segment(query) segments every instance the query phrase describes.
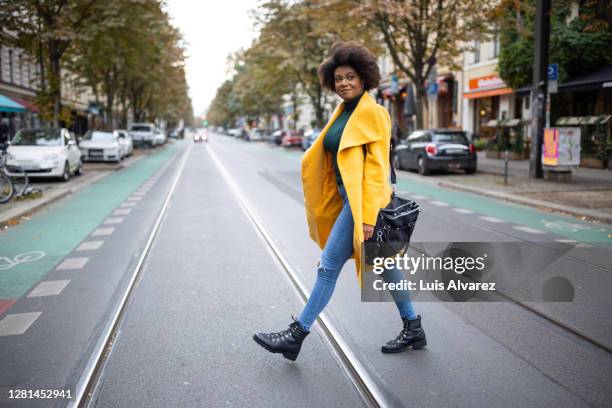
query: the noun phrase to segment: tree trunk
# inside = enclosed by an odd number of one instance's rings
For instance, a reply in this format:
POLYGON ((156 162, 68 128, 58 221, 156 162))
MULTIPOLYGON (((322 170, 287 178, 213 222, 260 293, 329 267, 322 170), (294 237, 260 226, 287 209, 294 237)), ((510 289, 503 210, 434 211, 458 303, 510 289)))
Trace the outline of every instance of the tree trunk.
POLYGON ((416 94, 416 129, 424 129, 424 120, 425 106, 427 102, 427 95, 425 86, 424 82, 416 86, 417 93, 416 94))
POLYGON ((53 127, 59 127, 59 120, 61 105, 62 90, 61 87, 61 65, 60 61, 61 55, 58 51, 56 44, 50 43, 50 64, 49 87, 49 91, 53 105, 53 115, 52 119, 53 127))

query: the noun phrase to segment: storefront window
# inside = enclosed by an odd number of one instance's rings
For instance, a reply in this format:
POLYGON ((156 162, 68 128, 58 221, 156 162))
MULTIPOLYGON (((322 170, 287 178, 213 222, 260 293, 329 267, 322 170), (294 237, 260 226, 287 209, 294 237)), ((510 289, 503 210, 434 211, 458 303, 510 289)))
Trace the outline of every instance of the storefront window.
POLYGON ((487 123, 493 119, 497 119, 499 114, 499 96, 493 96, 493 97, 474 99, 475 107, 475 118, 474 122, 476 126, 475 133, 481 138, 488 139, 494 137, 495 129, 487 126, 487 123))

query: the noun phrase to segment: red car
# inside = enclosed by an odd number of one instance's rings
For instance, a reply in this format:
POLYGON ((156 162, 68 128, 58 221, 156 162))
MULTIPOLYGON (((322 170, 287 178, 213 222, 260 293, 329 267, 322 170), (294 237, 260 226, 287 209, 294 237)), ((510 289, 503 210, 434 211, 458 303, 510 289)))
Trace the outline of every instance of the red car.
POLYGON ((303 137, 299 131, 288 131, 283 137, 281 143, 281 145, 286 147, 295 146, 301 146, 303 137))

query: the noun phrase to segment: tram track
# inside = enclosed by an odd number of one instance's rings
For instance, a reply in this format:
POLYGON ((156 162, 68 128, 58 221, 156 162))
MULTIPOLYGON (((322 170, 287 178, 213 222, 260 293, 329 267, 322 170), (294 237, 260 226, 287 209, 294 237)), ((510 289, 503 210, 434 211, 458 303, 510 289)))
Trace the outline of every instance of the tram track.
MULTIPOLYGON (((394 406, 389 397, 377 383, 356 356, 324 311, 317 319, 322 336, 357 392, 368 407, 387 407, 394 406)), ((241 208, 261 238, 270 254, 285 274, 298 296, 305 304, 310 295, 308 288, 295 269, 281 251, 265 228, 259 217, 255 214, 244 195, 210 145, 209 146, 208 153, 238 202, 241 208)))
MULTIPOLYGON (((105 366, 112 351, 117 337, 118 336, 137 283, 141 275, 143 268, 167 211, 173 195, 190 153, 193 145, 191 143, 184 151, 165 199, 137 263, 134 268, 132 274, 119 302, 115 306, 110 318, 97 342, 89 359, 79 379, 74 388, 74 398, 67 404, 67 408, 83 408, 95 405, 95 393, 100 380, 103 375, 105 366)), ((163 167, 157 174, 163 174, 173 160, 169 160, 168 165, 163 167)))

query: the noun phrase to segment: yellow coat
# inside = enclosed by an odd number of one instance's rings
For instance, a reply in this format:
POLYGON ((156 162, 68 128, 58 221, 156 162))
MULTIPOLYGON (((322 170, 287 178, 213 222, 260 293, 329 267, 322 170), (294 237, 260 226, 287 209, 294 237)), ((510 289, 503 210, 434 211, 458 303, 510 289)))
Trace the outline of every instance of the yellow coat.
MULTIPOLYGON (((343 130, 337 157, 337 162, 347 195, 354 221, 353 250, 358 279, 361 284, 361 244, 363 240, 363 223, 375 225, 379 209, 387 206, 390 202, 392 189, 388 180, 390 168, 389 157, 391 122, 389 114, 385 108, 375 102, 376 101, 365 91, 343 130), (366 145, 366 155, 361 145, 366 145)), ((336 219, 342 208, 343 204, 336 181, 331 155, 324 149, 323 140, 328 130, 344 108, 344 102, 338 107, 320 135, 302 157, 302 179, 305 205, 310 237, 323 249, 336 219)))

